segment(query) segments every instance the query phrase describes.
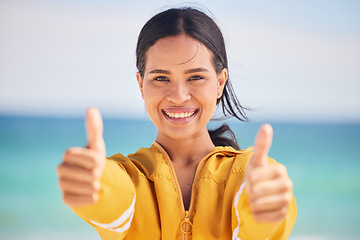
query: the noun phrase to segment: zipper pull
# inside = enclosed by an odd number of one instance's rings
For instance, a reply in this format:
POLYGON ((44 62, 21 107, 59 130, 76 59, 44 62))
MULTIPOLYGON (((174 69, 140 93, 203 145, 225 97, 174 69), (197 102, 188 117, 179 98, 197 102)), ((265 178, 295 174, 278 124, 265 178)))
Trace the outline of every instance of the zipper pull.
POLYGON ((185 211, 184 217, 185 217, 183 221, 181 222, 180 227, 181 230, 184 234, 189 235, 192 233, 192 229, 193 225, 190 221, 189 218, 189 212, 187 211, 185 211))

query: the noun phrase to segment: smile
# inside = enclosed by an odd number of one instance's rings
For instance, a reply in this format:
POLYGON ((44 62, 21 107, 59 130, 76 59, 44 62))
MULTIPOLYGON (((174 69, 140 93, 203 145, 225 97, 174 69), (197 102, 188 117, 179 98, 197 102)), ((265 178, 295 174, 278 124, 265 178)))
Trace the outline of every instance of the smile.
POLYGON ((175 119, 180 119, 189 118, 196 114, 199 111, 197 110, 189 111, 185 111, 181 112, 177 110, 175 113, 175 111, 163 110, 163 112, 167 117, 175 119))

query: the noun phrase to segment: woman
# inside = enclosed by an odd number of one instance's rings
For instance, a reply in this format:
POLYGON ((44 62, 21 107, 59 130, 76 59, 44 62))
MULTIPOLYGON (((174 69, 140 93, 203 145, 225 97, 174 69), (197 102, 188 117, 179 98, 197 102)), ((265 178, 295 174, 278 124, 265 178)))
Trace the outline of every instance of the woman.
POLYGON ((65 203, 81 217, 95 228, 103 239, 284 239, 288 239, 296 218, 296 206, 292 191, 292 185, 283 166, 267 157, 272 139, 272 129, 268 124, 261 127, 255 142, 255 150, 251 148, 240 150, 229 127, 225 125, 214 131, 208 131, 206 125, 211 118, 218 104, 222 108, 224 115, 234 116, 241 120, 246 118, 242 107, 236 98, 228 78, 227 59, 223 38, 218 26, 206 14, 192 8, 168 9, 155 16, 146 23, 140 33, 136 50, 138 72, 136 76, 148 115, 157 128, 156 140, 150 148, 142 148, 135 153, 127 156, 116 154, 105 161, 105 145, 102 135, 102 122, 100 114, 96 108, 88 109, 86 117, 86 129, 88 137, 88 148, 71 148, 65 152, 63 162, 59 167, 60 185, 65 203))

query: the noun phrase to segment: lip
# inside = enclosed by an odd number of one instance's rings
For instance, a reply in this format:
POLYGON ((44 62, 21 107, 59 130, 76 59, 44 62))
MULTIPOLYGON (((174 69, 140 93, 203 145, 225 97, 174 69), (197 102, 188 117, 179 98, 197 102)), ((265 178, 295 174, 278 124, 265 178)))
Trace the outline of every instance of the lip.
POLYGON ((167 109, 162 109, 162 112, 165 118, 172 123, 177 124, 184 124, 190 121, 196 116, 199 111, 199 109, 195 108, 165 108, 167 109))

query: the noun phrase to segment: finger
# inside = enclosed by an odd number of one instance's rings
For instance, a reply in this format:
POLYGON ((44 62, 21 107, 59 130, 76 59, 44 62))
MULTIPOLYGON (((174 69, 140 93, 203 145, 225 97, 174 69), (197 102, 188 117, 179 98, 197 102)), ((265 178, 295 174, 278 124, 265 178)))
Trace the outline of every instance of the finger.
POLYGON ((86 115, 85 123, 88 142, 88 148, 93 149, 99 151, 104 151, 103 129, 103 123, 101 115, 98 109, 94 107, 91 107, 87 110, 86 115))
POLYGON ((257 184, 252 185, 249 189, 249 193, 252 200, 255 199, 265 196, 271 195, 274 194, 279 194, 283 193, 288 192, 292 189, 292 183, 290 180, 281 178, 279 179, 275 179, 267 181, 258 182, 257 184))
POLYGON ((98 162, 96 158, 98 157, 98 153, 91 149, 84 148, 78 147, 72 147, 65 152, 63 158, 64 162, 73 165, 77 165, 83 167, 87 169, 92 169, 97 166, 98 162))
POLYGON ((86 183, 90 183, 94 181, 99 179, 99 174, 97 171, 84 169, 75 165, 71 165, 66 163, 60 164, 57 170, 60 179, 64 178, 86 183))
POLYGON ((263 166, 267 164, 267 156, 271 146, 272 142, 273 131, 271 125, 267 124, 263 124, 260 128, 256 137, 255 142, 255 149, 253 155, 252 155, 250 163, 252 167, 256 167, 263 166))
POLYGON ((292 198, 292 194, 291 193, 287 191, 287 192, 260 197, 255 200, 251 201, 250 204, 253 212, 261 212, 274 211, 288 205, 290 202, 292 198))
POLYGON ((283 207, 279 209, 274 211, 265 212, 257 213, 253 213, 254 218, 259 222, 270 222, 274 223, 282 221, 287 215, 288 207, 283 207))
POLYGON ((63 196, 63 200, 67 205, 71 207, 75 207, 93 204, 93 203, 97 202, 99 197, 97 193, 96 193, 89 195, 81 195, 65 192, 64 192, 63 196))
POLYGON ((249 176, 248 181, 253 184, 260 181, 264 181, 274 179, 276 178, 287 177, 287 175, 288 177, 286 168, 283 165, 279 164, 270 164, 265 167, 259 167, 253 170, 251 176, 249 176))
POLYGON ((66 178, 62 178, 59 182, 60 189, 62 189, 64 193, 65 192, 81 195, 90 195, 94 193, 97 193, 100 189, 100 185, 99 181, 96 181, 89 184, 90 183, 85 183, 67 179, 66 178))

